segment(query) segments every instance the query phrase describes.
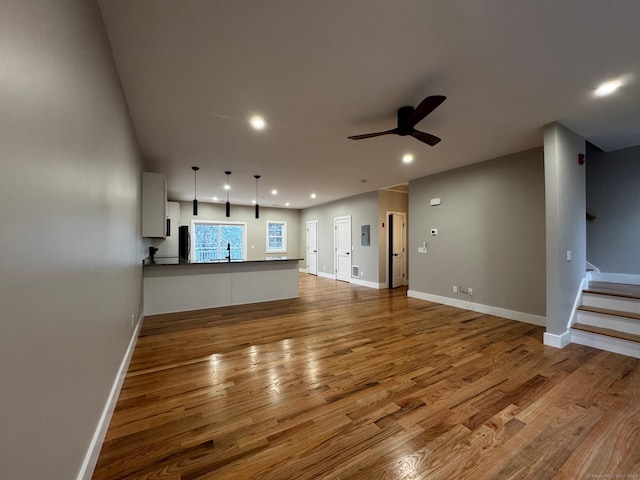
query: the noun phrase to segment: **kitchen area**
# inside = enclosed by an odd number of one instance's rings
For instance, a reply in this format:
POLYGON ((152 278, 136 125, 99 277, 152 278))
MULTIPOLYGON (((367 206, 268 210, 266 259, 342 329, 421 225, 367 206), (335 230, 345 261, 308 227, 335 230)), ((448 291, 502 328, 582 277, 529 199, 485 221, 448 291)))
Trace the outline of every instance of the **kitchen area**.
POLYGON ((285 240, 287 226, 297 233, 297 211, 281 209, 264 209, 263 219, 257 220, 251 218, 251 208, 235 205, 232 220, 225 220, 223 208, 217 205, 201 203, 198 216, 189 213, 191 205, 187 202, 167 201, 166 180, 162 174, 143 172, 142 177, 142 236, 149 240, 148 255, 144 261, 143 293, 144 297, 144 315, 150 315, 294 298, 298 297, 298 277, 299 265, 297 235, 284 245, 284 251, 271 252, 265 243, 269 243, 267 229, 270 222, 285 229, 285 240), (196 243, 196 229, 205 233, 220 230, 220 235, 199 235, 196 243), (203 245, 203 239, 215 238, 215 245, 203 245))

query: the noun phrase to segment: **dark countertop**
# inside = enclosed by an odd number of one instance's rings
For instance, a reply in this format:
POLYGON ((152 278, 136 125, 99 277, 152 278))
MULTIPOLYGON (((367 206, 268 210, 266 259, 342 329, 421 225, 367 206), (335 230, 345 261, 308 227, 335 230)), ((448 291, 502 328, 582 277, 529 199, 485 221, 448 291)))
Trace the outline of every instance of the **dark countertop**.
POLYGON ((242 260, 233 260, 229 262, 228 260, 219 260, 208 262, 198 262, 180 263, 178 257, 165 257, 156 258, 154 263, 149 263, 148 257, 144 260, 143 264, 145 268, 150 267, 179 265, 182 266, 196 266, 207 265, 230 264, 241 264, 262 263, 288 261, 299 261, 304 259, 298 258, 282 256, 270 256, 262 259, 242 260))

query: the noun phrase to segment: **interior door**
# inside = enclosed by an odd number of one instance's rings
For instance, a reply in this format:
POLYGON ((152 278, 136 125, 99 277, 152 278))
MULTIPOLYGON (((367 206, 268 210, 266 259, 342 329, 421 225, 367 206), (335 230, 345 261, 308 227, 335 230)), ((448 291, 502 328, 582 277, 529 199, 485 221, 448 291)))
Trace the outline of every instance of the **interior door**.
POLYGON ((318 220, 306 221, 306 263, 307 273, 317 275, 317 260, 318 254, 317 250, 318 238, 318 220))
POLYGON ((336 272, 336 279, 349 282, 351 275, 351 216, 345 216, 343 217, 337 217, 334 219, 335 239, 335 252, 336 256, 335 260, 336 272))
POLYGON ((405 214, 391 213, 388 218, 389 228, 389 280, 390 288, 395 288, 405 284, 405 274, 406 256, 405 245, 406 227, 405 214))

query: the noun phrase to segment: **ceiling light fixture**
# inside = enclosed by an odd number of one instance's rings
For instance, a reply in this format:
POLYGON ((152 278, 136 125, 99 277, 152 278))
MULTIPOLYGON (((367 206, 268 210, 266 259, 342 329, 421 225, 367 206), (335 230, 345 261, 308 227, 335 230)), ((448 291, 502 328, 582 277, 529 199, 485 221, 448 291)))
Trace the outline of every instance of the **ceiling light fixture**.
POLYGON ((227 182, 225 186, 226 192, 227 190, 226 209, 226 214, 225 212, 226 217, 230 217, 230 203, 229 198, 230 182, 229 177, 232 172, 230 171, 225 171, 225 173, 227 177, 227 182))
POLYGON ((272 195, 277 195, 278 193, 279 192, 275 189, 274 188, 271 192, 272 195))
POLYGON ((622 82, 619 78, 615 80, 609 81, 603 83, 599 85, 595 91, 595 96, 606 96, 611 94, 615 92, 622 84, 622 82))
POLYGON ((411 154, 405 154, 402 158, 403 163, 407 164, 411 163, 414 159, 413 155, 411 154))
POLYGON ((258 115, 254 115, 256 116, 251 117, 250 122, 251 126, 256 130, 263 130, 266 126, 266 124, 264 118, 258 115))
POLYGON ((289 207, 287 206, 290 206, 290 202, 286 202, 285 205, 285 206, 289 207))
POLYGON ((197 192, 197 172, 200 168, 196 166, 192 166, 192 170, 194 171, 194 190, 193 211, 193 215, 196 216, 198 215, 198 211, 197 192))
POLYGON ((315 193, 311 193, 310 198, 315 199, 317 196, 315 193))
POLYGON ((258 219, 259 217, 259 180, 261 176, 259 175, 254 175, 254 176, 256 183, 256 190, 255 211, 255 218, 258 219))

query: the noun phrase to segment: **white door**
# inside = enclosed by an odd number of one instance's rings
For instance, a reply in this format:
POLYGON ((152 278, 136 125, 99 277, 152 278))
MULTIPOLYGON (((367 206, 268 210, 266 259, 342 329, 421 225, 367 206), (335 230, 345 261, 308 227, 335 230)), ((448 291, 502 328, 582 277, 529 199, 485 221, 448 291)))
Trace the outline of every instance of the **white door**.
POLYGON ((306 221, 306 263, 307 273, 317 275, 317 246, 318 240, 317 236, 318 228, 318 220, 306 221))
POLYGON ((351 275, 351 217, 348 216, 334 218, 335 236, 335 261, 336 279, 349 282, 351 275))
POLYGON ((389 213, 389 252, 390 256, 389 260, 390 272, 390 288, 395 288, 405 284, 405 276, 406 254, 405 242, 406 234, 406 223, 405 214, 389 213))

